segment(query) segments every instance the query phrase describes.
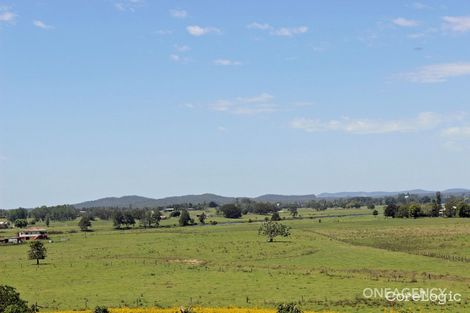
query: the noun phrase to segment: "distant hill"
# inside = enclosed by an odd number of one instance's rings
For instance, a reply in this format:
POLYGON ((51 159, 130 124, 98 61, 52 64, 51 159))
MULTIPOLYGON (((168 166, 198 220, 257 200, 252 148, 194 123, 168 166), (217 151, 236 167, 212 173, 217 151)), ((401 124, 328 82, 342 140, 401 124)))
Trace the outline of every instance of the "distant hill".
MULTIPOLYGON (((158 199, 138 196, 134 195, 130 196, 116 197, 110 197, 74 204, 75 207, 79 209, 95 207, 115 207, 126 208, 130 206, 135 208, 152 207, 161 207, 179 204, 191 203, 195 205, 202 203, 208 203, 213 201, 220 205, 236 202, 237 197, 227 197, 209 193, 197 195, 191 195, 175 196, 158 199)), ((283 203, 304 202, 319 199, 331 199, 361 197, 375 197, 394 196, 402 193, 406 193, 422 195, 433 195, 436 191, 431 191, 417 189, 397 192, 387 192, 383 191, 369 192, 349 192, 327 193, 322 193, 318 195, 311 194, 307 195, 290 195, 268 194, 255 197, 250 199, 263 202, 279 202, 283 203)), ((442 191, 443 195, 455 195, 470 194, 470 190, 466 189, 460 189, 456 188, 442 191)), ((238 197, 238 199, 245 198, 250 197, 238 197)))
POLYGON ((116 207, 125 208, 131 206, 135 208, 152 207, 168 206, 176 204, 191 203, 195 204, 214 201, 219 204, 234 203, 236 198, 230 197, 225 197, 213 194, 205 193, 207 194, 195 195, 174 196, 158 199, 149 198, 137 196, 109 197, 91 201, 87 201, 73 205, 79 209, 95 207, 116 207))
MULTIPOLYGON (((135 208, 169 206, 176 204, 191 203, 193 204, 206 203, 213 201, 220 205, 236 202, 237 198, 235 197, 227 197, 216 195, 217 194, 205 193, 207 194, 195 195, 191 195, 175 196, 158 199, 136 196, 110 197, 74 204, 75 207, 79 209, 95 207, 116 207, 125 208, 131 206, 135 208)), ((317 197, 314 195, 287 195, 268 194, 249 199, 257 201, 268 202, 302 202, 312 200, 317 197)), ((246 198, 248 197, 240 197, 237 199, 246 198)))
MULTIPOLYGON (((436 193, 436 191, 432 191, 419 189, 412 190, 408 190, 395 192, 375 191, 377 192, 349 192, 327 193, 322 193, 316 196, 319 198, 329 198, 334 199, 341 198, 364 197, 374 197, 372 198, 391 196, 395 196, 399 194, 406 193, 417 195, 432 195, 436 193)), ((470 194, 470 189, 456 188, 454 189, 448 189, 440 192, 444 195, 449 195, 470 194)))
POLYGON ((264 195, 253 198, 253 200, 263 202, 280 202, 284 203, 289 202, 289 203, 294 202, 302 202, 314 200, 317 198, 316 195, 312 194, 308 195, 285 195, 271 194, 268 194, 264 195))

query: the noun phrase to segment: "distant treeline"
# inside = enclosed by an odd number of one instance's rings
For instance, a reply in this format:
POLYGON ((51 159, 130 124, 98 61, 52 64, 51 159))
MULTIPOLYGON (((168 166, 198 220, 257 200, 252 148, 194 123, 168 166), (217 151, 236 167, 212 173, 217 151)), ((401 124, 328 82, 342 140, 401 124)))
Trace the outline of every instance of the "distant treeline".
MULTIPOLYGON (((246 198, 237 198, 234 204, 244 215, 249 213, 267 215, 285 209, 295 213, 297 208, 310 208, 320 211, 330 208, 355 208, 366 207, 372 210, 379 205, 386 206, 384 214, 391 217, 407 217, 440 216, 455 217, 453 216, 469 217, 469 198, 450 196, 444 197, 438 192, 435 196, 407 194, 400 194, 396 196, 378 197, 359 197, 332 199, 318 199, 304 202, 284 203, 261 202, 246 198)), ((138 220, 146 219, 150 211, 155 212, 163 211, 168 207, 142 208, 135 208, 131 206, 125 208, 119 207, 94 207, 80 210, 70 205, 60 205, 56 206, 44 206, 31 209, 20 208, 12 210, 0 210, 0 217, 6 218, 11 221, 32 219, 34 221, 61 221, 74 220, 81 215, 85 215, 93 219, 111 220, 123 215, 129 220, 132 218, 138 220)), ((213 201, 196 204, 190 203, 175 204, 167 206, 177 212, 187 209, 202 210, 206 208, 220 208, 218 203, 213 201)))
POLYGON ((48 207, 44 206, 36 208, 30 210, 22 208, 15 209, 11 210, 3 210, 3 212, 0 212, 0 216, 2 215, 9 220, 13 222, 17 220, 30 218, 36 221, 44 221, 48 220, 60 221, 75 220, 79 215, 79 211, 70 205, 60 205, 56 206, 52 206, 48 207))
POLYGON ((449 217, 459 217, 466 218, 470 217, 470 202, 468 198, 454 197, 448 197, 443 205, 441 193, 437 191, 435 198, 430 201, 416 201, 416 199, 411 197, 406 197, 402 199, 387 199, 384 213, 385 217, 400 218, 438 217, 440 216, 449 217))

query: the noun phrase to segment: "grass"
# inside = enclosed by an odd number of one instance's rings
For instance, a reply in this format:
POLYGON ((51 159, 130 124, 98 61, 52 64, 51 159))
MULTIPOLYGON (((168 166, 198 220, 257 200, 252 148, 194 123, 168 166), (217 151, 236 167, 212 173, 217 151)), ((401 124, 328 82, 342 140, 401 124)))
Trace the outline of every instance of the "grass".
MULTIPOLYGON (((299 212, 304 218, 284 221, 292 227, 292 236, 270 244, 256 234, 259 224, 247 222, 249 218, 261 221, 265 217, 248 215, 243 217, 244 223, 150 229, 113 230, 110 222, 95 221, 92 233, 69 233, 78 229, 77 221, 51 224, 50 231, 64 232, 53 236, 53 243, 47 243, 48 257, 39 268, 26 258, 28 245, 0 247, 0 283, 15 286, 30 303, 39 303, 45 311, 86 309, 99 305, 114 307, 172 307, 189 304, 206 307, 249 307, 274 308, 280 302, 297 301, 307 310, 328 310, 340 312, 382 312, 392 306, 382 299, 366 300, 362 295, 363 288, 402 288, 427 287, 445 288, 462 294, 464 301, 459 304, 440 305, 427 303, 394 304, 397 313, 404 310, 428 312, 470 312, 470 267, 465 258, 470 258, 470 219, 387 219, 370 215, 348 216, 357 213, 371 213, 368 209, 315 211, 304 209, 299 212), (342 216, 336 217, 318 219, 319 215, 342 216)), ((176 218, 164 222, 167 226, 178 222, 176 218)), ((207 219, 218 219, 219 224, 227 220, 214 216, 207 219)))

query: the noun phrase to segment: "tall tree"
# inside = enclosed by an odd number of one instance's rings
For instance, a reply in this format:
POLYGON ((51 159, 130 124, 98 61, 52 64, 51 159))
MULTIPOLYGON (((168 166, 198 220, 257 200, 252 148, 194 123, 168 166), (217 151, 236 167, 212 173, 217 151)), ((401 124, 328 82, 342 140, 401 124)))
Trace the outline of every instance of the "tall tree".
POLYGON ((436 192, 436 198, 433 202, 433 206, 431 212, 431 216, 434 217, 438 217, 439 215, 439 213, 442 207, 442 203, 441 194, 440 192, 436 192))
POLYGON ((43 243, 37 240, 30 242, 30 249, 28 253, 28 258, 32 260, 36 259, 37 265, 39 265, 39 261, 40 259, 44 259, 46 258, 47 250, 43 244, 43 243))
POLYGON ((181 214, 179 220, 179 225, 182 226, 187 226, 191 224, 191 218, 189 213, 186 209, 182 209, 184 210, 181 210, 181 214))
POLYGON ((92 225, 91 220, 89 216, 85 215, 80 220, 78 224, 80 228, 81 231, 88 231, 92 225))
POLYGON ((278 236, 286 237, 290 236, 290 227, 280 223, 273 221, 267 221, 262 224, 259 229, 258 232, 259 235, 263 235, 267 237, 268 241, 269 242, 273 242, 274 238, 278 236))

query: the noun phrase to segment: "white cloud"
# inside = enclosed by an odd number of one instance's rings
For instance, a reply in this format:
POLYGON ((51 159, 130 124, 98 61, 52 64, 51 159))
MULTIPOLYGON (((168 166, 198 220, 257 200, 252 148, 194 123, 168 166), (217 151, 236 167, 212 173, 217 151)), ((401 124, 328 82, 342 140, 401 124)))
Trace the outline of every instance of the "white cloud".
POLYGON ((432 9, 434 8, 426 4, 419 2, 415 2, 411 4, 411 7, 417 10, 423 10, 432 9))
POLYGON ((252 23, 247 25, 247 28, 265 31, 269 31, 271 35, 287 37, 291 37, 296 35, 305 33, 309 30, 307 26, 292 27, 284 27, 276 28, 270 25, 271 24, 254 22, 252 23))
POLYGON ((243 64, 239 61, 232 60, 226 59, 217 59, 212 62, 216 65, 229 66, 233 66, 239 65, 243 64))
POLYGON ((401 27, 413 27, 418 26, 419 22, 415 20, 399 17, 392 20, 393 24, 394 24, 401 27))
POLYGON ((263 93, 257 96, 249 97, 238 97, 234 99, 230 100, 219 100, 214 102, 209 105, 209 108, 216 111, 242 115, 251 115, 255 114, 273 112, 278 111, 279 107, 272 102, 274 98, 271 94, 263 93))
POLYGON ((374 134, 397 133, 415 132, 433 129, 442 124, 447 118, 432 112, 422 112, 417 117, 408 119, 387 120, 373 119, 354 119, 346 117, 339 120, 322 121, 317 119, 302 118, 298 118, 291 121, 291 127, 308 132, 315 132, 336 131, 354 134, 374 134))
POLYGON ((445 137, 452 140, 470 140, 470 126, 459 126, 455 127, 450 127, 443 130, 441 134, 445 137))
POLYGON ((450 150, 457 151, 461 151, 466 148, 470 147, 470 125, 465 126, 453 126, 445 129, 441 131, 441 136, 445 141, 443 146, 450 150))
POLYGON ((449 78, 470 75, 470 63, 447 63, 443 64, 437 64, 425 66, 420 68, 415 71, 401 74, 399 76, 405 79, 413 82, 422 83, 435 83, 444 82, 448 80, 449 78))
POLYGON ((266 30, 271 30, 274 28, 270 25, 265 23, 260 23, 254 22, 248 25, 247 24, 247 28, 251 29, 266 30))
POLYGON ((258 95, 251 97, 238 97, 237 100, 238 101, 242 103, 264 103, 271 102, 274 98, 275 97, 268 93, 262 93, 258 95))
POLYGON ((37 27, 45 30, 49 30, 54 28, 53 26, 45 24, 43 21, 39 20, 34 20, 33 23, 33 25, 37 27))
POLYGON ((176 54, 170 54, 170 60, 171 60, 178 63, 186 63, 190 61, 191 60, 187 57, 176 54))
POLYGON ((288 28, 290 27, 283 27, 276 29, 271 32, 271 34, 278 36, 291 37, 298 34, 302 34, 307 32, 308 31, 308 27, 304 26, 299 26, 301 27, 288 28))
POLYGON ((115 8, 120 11, 124 12, 125 11, 135 12, 136 10, 137 9, 144 6, 145 2, 144 0, 121 0, 123 1, 115 2, 114 4, 115 8))
POLYGON ((456 32, 466 32, 470 31, 470 16, 445 16, 444 18, 443 16, 444 24, 444 28, 456 32))
POLYGON ((6 11, 4 12, 0 12, 0 22, 3 22, 13 24, 15 23, 17 15, 14 13, 10 11, 6 11))
POLYGON ((182 10, 174 9, 169 11, 171 16, 175 18, 185 19, 188 15, 187 11, 186 10, 182 10))
POLYGON ((213 27, 201 27, 197 25, 191 25, 186 28, 187 31, 190 35, 198 37, 201 36, 212 33, 220 34, 221 33, 220 29, 213 27))
POLYGON ((217 129, 219 132, 226 132, 227 131, 226 127, 222 126, 218 126, 217 129))

